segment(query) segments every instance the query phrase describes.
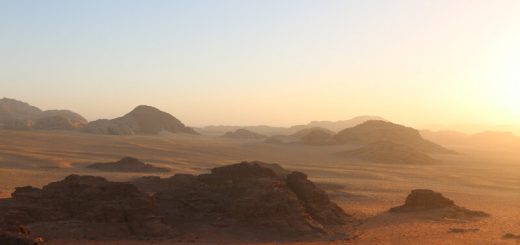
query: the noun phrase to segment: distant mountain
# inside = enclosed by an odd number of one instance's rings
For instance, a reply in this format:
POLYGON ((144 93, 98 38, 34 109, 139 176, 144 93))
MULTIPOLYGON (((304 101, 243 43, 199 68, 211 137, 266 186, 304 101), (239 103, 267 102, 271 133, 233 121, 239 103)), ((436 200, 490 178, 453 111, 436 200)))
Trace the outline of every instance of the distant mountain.
POLYGON ((27 103, 13 99, 5 98, 0 99, 0 121, 18 120, 27 119, 33 119, 37 118, 41 115, 42 111, 38 108, 27 103))
POLYGON ((83 117, 77 113, 74 112, 69 110, 45 110, 47 111, 43 111, 40 117, 41 118, 57 116, 60 116, 66 118, 72 122, 74 124, 84 125, 88 124, 88 121, 83 117))
POLYGON ((305 125, 298 125, 290 127, 289 130, 294 132, 309 128, 315 128, 315 127, 328 129, 335 132, 338 132, 344 129, 353 127, 363 123, 370 120, 375 120, 386 121, 383 118, 375 116, 359 116, 348 120, 332 121, 313 121, 305 125))
POLYGON ((380 141, 389 141, 410 146, 422 152, 431 153, 449 153, 451 151, 437 144, 422 138, 418 130, 389 122, 376 120, 371 120, 354 127, 345 129, 334 136, 334 139, 339 143, 348 144, 346 143, 355 144, 368 144, 380 141))
POLYGON ((123 135, 146 134, 158 134, 162 132, 176 133, 197 134, 193 129, 186 126, 179 120, 173 116, 154 107, 144 105, 140 105, 124 116, 110 120, 102 119, 91 122, 85 127, 84 132, 99 134, 123 135))
POLYGON ((301 138, 301 143, 308 145, 331 145, 336 144, 336 143, 333 137, 333 133, 331 133, 326 131, 318 130, 313 130, 301 138))
POLYGON ((226 138, 241 139, 263 139, 267 137, 265 136, 260 134, 244 129, 236 129, 238 130, 228 132, 221 136, 226 138))
POLYGON ((335 121, 313 121, 307 124, 303 125, 299 125, 288 127, 276 127, 263 125, 255 126, 226 126, 222 125, 216 126, 207 126, 200 128, 195 128, 196 131, 202 134, 207 135, 211 135, 216 136, 221 135, 227 132, 234 131, 240 129, 244 129, 260 134, 268 136, 275 136, 278 138, 282 135, 289 136, 298 132, 305 129, 318 128, 322 128, 327 129, 330 131, 337 132, 341 130, 355 126, 369 120, 385 120, 380 117, 370 116, 359 116, 349 120, 335 121))
POLYGON ((36 107, 24 102, 12 99, 4 98, 0 100, 0 124, 7 128, 14 129, 27 129, 56 130, 72 130, 82 128, 88 123, 87 120, 77 113, 67 110, 51 110, 43 111, 36 107))
POLYGON ((265 143, 276 144, 301 143, 309 145, 329 145, 335 143, 331 141, 332 136, 336 133, 328 129, 317 127, 310 128, 306 128, 289 135, 274 135, 265 140, 265 143))
POLYGON ((479 133, 473 134, 467 134, 459 132, 453 131, 436 131, 422 130, 421 135, 425 138, 434 142, 447 145, 468 145, 475 146, 498 147, 513 147, 517 148, 520 147, 520 138, 514 134, 510 132, 494 131, 487 131, 479 133))
POLYGON ((263 125, 255 126, 234 126, 214 125, 210 125, 212 126, 207 126, 199 128, 193 128, 199 133, 205 135, 216 136, 220 136, 228 132, 232 132, 241 129, 243 129, 260 134, 268 136, 274 135, 285 134, 287 133, 287 128, 281 127, 275 127, 263 125))
POLYGON ((313 127, 311 128, 305 128, 300 130, 295 133, 291 134, 290 137, 292 137, 300 139, 310 134, 311 133, 318 131, 325 133, 329 135, 333 135, 336 133, 326 128, 317 127, 313 127))
POLYGON ((437 161, 426 154, 406 145, 389 141, 377 141, 379 142, 374 142, 355 150, 340 152, 339 155, 360 160, 378 163, 407 164, 429 164, 434 163, 437 161))

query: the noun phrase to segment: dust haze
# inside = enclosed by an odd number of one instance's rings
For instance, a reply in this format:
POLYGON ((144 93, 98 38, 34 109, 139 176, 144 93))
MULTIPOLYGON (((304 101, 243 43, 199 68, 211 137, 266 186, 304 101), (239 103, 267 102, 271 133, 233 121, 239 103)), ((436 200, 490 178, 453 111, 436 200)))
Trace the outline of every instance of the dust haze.
POLYGON ((520 139, 512 133, 491 131, 472 134, 450 131, 420 130, 373 116, 363 116, 336 122, 314 122, 285 128, 264 126, 259 127, 211 126, 193 129, 171 114, 151 106, 138 106, 120 117, 87 122, 79 113, 66 110, 43 111, 26 103, 13 99, 1 99, 0 164, 1 225, 5 231, 0 238, 13 236, 30 241, 53 244, 150 244, 192 243, 207 244, 266 243, 323 244, 425 244, 512 244, 517 239, 519 210, 520 139))

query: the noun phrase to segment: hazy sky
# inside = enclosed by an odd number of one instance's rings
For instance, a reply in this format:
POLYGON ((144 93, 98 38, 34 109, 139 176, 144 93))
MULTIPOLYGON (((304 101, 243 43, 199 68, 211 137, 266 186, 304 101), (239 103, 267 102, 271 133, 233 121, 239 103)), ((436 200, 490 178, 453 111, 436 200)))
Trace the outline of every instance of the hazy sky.
POLYGON ((110 118, 124 114, 139 104, 153 105, 174 115, 190 125, 223 124, 258 124, 289 125, 315 120, 340 120, 363 114, 378 115, 403 124, 457 123, 510 124, 520 123, 520 1, 476 0, 394 1, 265 0, 251 1, 233 0, 181 1, 79 0, 48 1, 0 0, 0 96, 20 99, 45 109, 66 108, 79 112, 89 119, 110 118))

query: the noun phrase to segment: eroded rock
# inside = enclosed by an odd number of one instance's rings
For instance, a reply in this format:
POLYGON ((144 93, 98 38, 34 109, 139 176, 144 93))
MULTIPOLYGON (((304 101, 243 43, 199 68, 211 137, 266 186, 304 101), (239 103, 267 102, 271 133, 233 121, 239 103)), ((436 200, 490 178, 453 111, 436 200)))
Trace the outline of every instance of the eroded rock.
POLYGON ((37 235, 52 239, 137 239, 145 238, 161 239, 174 237, 184 239, 214 239, 215 233, 226 239, 237 240, 268 240, 272 241, 316 239, 344 239, 349 236, 345 233, 351 230, 349 225, 354 219, 348 215, 337 205, 303 173, 287 171, 278 165, 259 162, 244 162, 212 169, 210 173, 198 175, 178 174, 169 178, 145 177, 135 180, 134 184, 108 181, 100 177, 71 175, 60 181, 51 183, 40 189, 28 186, 17 188, 10 199, 0 200, 0 227, 15 227, 19 225, 27 225, 37 235), (154 193, 152 197, 144 192, 154 193))
POLYGON ((390 212, 398 213, 411 212, 428 212, 436 217, 445 218, 480 218, 490 216, 486 213, 481 211, 473 211, 456 205, 454 201, 445 197, 440 193, 425 189, 417 189, 412 191, 407 197, 404 205, 396 207, 390 209, 390 212))
POLYGON ((6 226, 29 225, 36 234, 40 232, 54 236, 72 238, 82 238, 86 236, 99 239, 108 238, 151 237, 158 235, 166 235, 170 233, 170 228, 162 224, 157 214, 153 201, 149 196, 137 189, 134 185, 127 183, 110 182, 100 177, 71 175, 60 181, 51 183, 41 189, 30 187, 17 188, 11 199, 7 200, 8 204, 3 206, 2 214, 0 214, 0 222, 6 226), (80 223, 83 231, 90 229, 90 233, 74 233, 71 224, 80 223), (101 229, 107 229, 112 226, 113 232, 109 234, 103 233, 101 229))

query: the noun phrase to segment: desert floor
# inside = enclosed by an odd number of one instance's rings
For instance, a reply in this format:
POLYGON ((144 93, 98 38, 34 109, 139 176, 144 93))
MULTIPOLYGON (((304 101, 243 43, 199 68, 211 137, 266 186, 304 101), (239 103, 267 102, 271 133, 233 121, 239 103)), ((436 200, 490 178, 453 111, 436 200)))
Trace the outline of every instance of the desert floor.
MULTIPOLYGON (((201 136, 168 135, 151 137, 145 136, 105 136, 66 132, 26 131, 14 131, 0 130, 0 197, 8 197, 15 187, 30 185, 41 187, 49 182, 59 180, 70 174, 100 175, 115 181, 122 181, 144 174, 116 174, 90 171, 84 168, 86 164, 102 161, 113 161, 125 156, 134 156, 146 162, 173 168, 173 173, 202 173, 215 166, 249 160, 256 160, 278 163, 288 169, 302 171, 328 191, 332 199, 348 212, 363 218, 363 224, 358 227, 355 240, 347 241, 296 242, 288 244, 517 244, 515 240, 505 240, 501 237, 507 233, 520 234, 520 149, 509 149, 475 148, 467 146, 444 145, 460 153, 455 155, 431 155, 441 162, 430 165, 403 165, 364 163, 342 158, 334 153, 357 146, 305 146, 297 144, 281 145, 268 144, 258 141, 234 140, 201 136), (410 189, 426 188, 435 190, 454 200, 460 206, 489 213, 491 217, 475 221, 435 220, 407 215, 386 214, 389 208, 402 204, 410 189), (458 233, 448 232, 452 228, 480 229, 472 232, 458 233)), ((107 242, 85 241, 52 241, 52 244, 170 244, 174 241, 115 241, 107 242)), ((218 241, 195 241, 200 244, 210 244, 223 243, 218 241)), ((189 241, 178 243, 195 244, 189 241)))

